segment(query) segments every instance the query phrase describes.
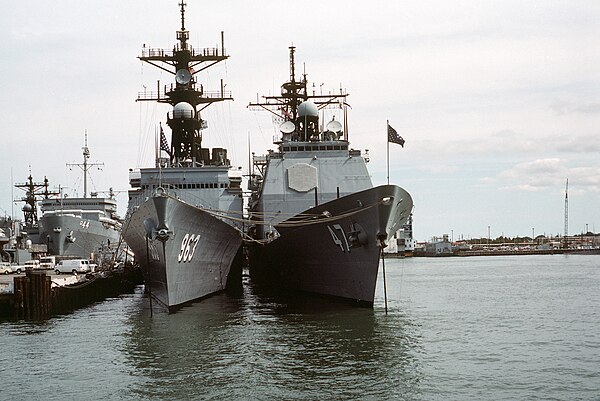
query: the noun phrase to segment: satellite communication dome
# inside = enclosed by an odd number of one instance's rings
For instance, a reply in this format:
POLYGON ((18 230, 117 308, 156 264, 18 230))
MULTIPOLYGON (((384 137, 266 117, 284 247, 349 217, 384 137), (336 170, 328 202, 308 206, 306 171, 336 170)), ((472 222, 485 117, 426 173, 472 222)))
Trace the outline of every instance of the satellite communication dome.
POLYGON ((27 212, 33 211, 32 210, 32 206, 29 204, 25 204, 22 209, 22 211, 27 212))
POLYGON ((317 106, 313 103, 309 101, 306 101, 301 103, 298 107, 298 116, 301 117, 306 117, 304 116, 313 117, 318 117, 318 110, 317 106))
POLYGON ((192 105, 186 102, 180 102, 175 105, 173 109, 173 117, 176 118, 185 118, 189 119, 194 117, 194 109, 192 105))

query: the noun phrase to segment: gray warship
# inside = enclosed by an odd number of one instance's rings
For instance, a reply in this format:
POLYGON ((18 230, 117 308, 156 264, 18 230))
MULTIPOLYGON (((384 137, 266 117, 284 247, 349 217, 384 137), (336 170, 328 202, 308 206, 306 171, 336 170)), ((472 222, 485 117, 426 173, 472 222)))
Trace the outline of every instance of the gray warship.
POLYGON ((315 88, 309 93, 306 74, 298 81, 295 76, 294 47, 290 48, 290 80, 281 86, 281 95, 269 96, 248 105, 251 110, 267 110, 274 114, 280 131, 275 142, 278 149, 263 156, 253 156, 253 170, 248 184, 252 193, 249 208, 250 226, 248 244, 251 280, 260 286, 314 293, 337 298, 366 306, 373 306, 380 257, 388 239, 403 226, 409 217, 413 206, 412 198, 407 191, 395 185, 384 185, 373 187, 366 165, 369 156, 349 147, 347 116, 347 93, 343 90, 327 95, 317 94, 315 88), (342 118, 335 119, 335 112, 327 123, 319 120, 320 116, 337 109, 342 118))
POLYGON ((172 50, 144 48, 139 59, 172 74, 175 82, 155 92, 143 92, 138 95, 138 101, 157 101, 174 106, 166 115, 167 124, 171 131, 170 146, 161 125, 157 146, 155 166, 130 171, 130 184, 128 212, 124 226, 124 238, 140 264, 144 276, 146 292, 172 312, 184 304, 222 291, 241 287, 242 237, 242 201, 241 176, 236 174, 224 148, 202 148, 202 137, 209 124, 201 116, 201 111, 213 103, 232 99, 222 83, 220 91, 208 92, 196 81, 197 73, 227 59, 221 34, 221 49, 214 48, 196 49, 188 45, 189 33, 185 28, 185 2, 179 3, 181 15, 181 29, 176 32, 178 42, 172 50))
POLYGON ((83 197, 73 197, 61 196, 57 197, 44 196, 40 203, 42 214, 39 224, 40 241, 48 245, 48 253, 54 255, 78 257, 95 260, 94 256, 104 250, 118 245, 122 226, 121 220, 117 214, 117 202, 112 188, 107 192, 108 197, 99 197, 97 192, 90 192, 88 197, 87 179, 89 169, 95 166, 102 166, 102 163, 89 163, 90 153, 87 143, 87 134, 83 149, 83 163, 67 163, 68 166, 80 167, 83 172, 83 197))
POLYGON ((114 192, 110 189, 107 197, 99 197, 97 192, 91 192, 88 197, 87 176, 90 168, 101 164, 89 163, 90 154, 86 138, 83 151, 83 163, 70 163, 66 165, 82 167, 83 175, 83 197, 73 197, 63 196, 60 191, 49 190, 48 180, 45 176, 43 183, 35 182, 30 174, 26 183, 16 184, 16 187, 25 190, 26 194, 21 200, 25 202, 23 209, 25 221, 25 229, 32 244, 45 244, 49 255, 66 256, 93 259, 96 254, 118 244, 122 225, 117 213, 117 203, 114 192), (37 208, 38 204, 42 213, 38 221, 37 208))

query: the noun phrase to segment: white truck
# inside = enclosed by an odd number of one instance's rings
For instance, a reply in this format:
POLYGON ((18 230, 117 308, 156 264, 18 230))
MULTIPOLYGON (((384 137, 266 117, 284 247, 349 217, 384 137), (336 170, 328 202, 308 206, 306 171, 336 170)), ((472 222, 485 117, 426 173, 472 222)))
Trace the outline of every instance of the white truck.
POLYGON ((24 263, 25 269, 26 270, 39 270, 40 268, 40 261, 38 260, 29 260, 24 263))
POLYGON ((86 259, 71 259, 67 260, 62 260, 57 263, 55 267, 55 274, 67 273, 71 273, 76 275, 80 273, 86 273, 91 272, 90 262, 86 259))
POLYGON ((44 257, 40 257, 39 261, 40 263, 39 269, 55 270, 56 260, 56 256, 46 256, 44 257))
POLYGON ((11 270, 12 268, 13 273, 20 274, 26 271, 26 269, 24 265, 11 265, 11 270))

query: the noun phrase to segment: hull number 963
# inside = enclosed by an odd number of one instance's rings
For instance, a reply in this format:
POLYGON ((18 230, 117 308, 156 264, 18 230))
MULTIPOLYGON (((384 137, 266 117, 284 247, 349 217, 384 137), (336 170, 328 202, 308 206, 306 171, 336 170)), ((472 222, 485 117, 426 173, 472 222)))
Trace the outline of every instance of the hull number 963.
POLYGON ((181 245, 180 251, 178 255, 178 262, 190 262, 194 254, 200 238, 200 235, 186 234, 183 239, 181 245))

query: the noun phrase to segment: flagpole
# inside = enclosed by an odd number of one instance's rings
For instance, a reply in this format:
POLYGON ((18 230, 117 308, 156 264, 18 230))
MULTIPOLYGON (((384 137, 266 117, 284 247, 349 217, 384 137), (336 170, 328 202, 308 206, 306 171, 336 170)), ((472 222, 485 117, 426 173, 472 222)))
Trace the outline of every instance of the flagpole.
POLYGON ((389 186, 389 132, 388 134, 389 128, 389 120, 386 120, 386 129, 387 147, 387 183, 389 186))
POLYGON ((247 139, 248 141, 248 176, 250 177, 249 179, 253 178, 251 176, 253 172, 252 169, 251 146, 250 132, 248 131, 247 139))
POLYGON ((158 154, 160 147, 159 143, 160 139, 158 137, 158 131, 156 128, 156 124, 154 127, 154 164, 157 168, 158 167, 160 163, 158 161, 158 154))

